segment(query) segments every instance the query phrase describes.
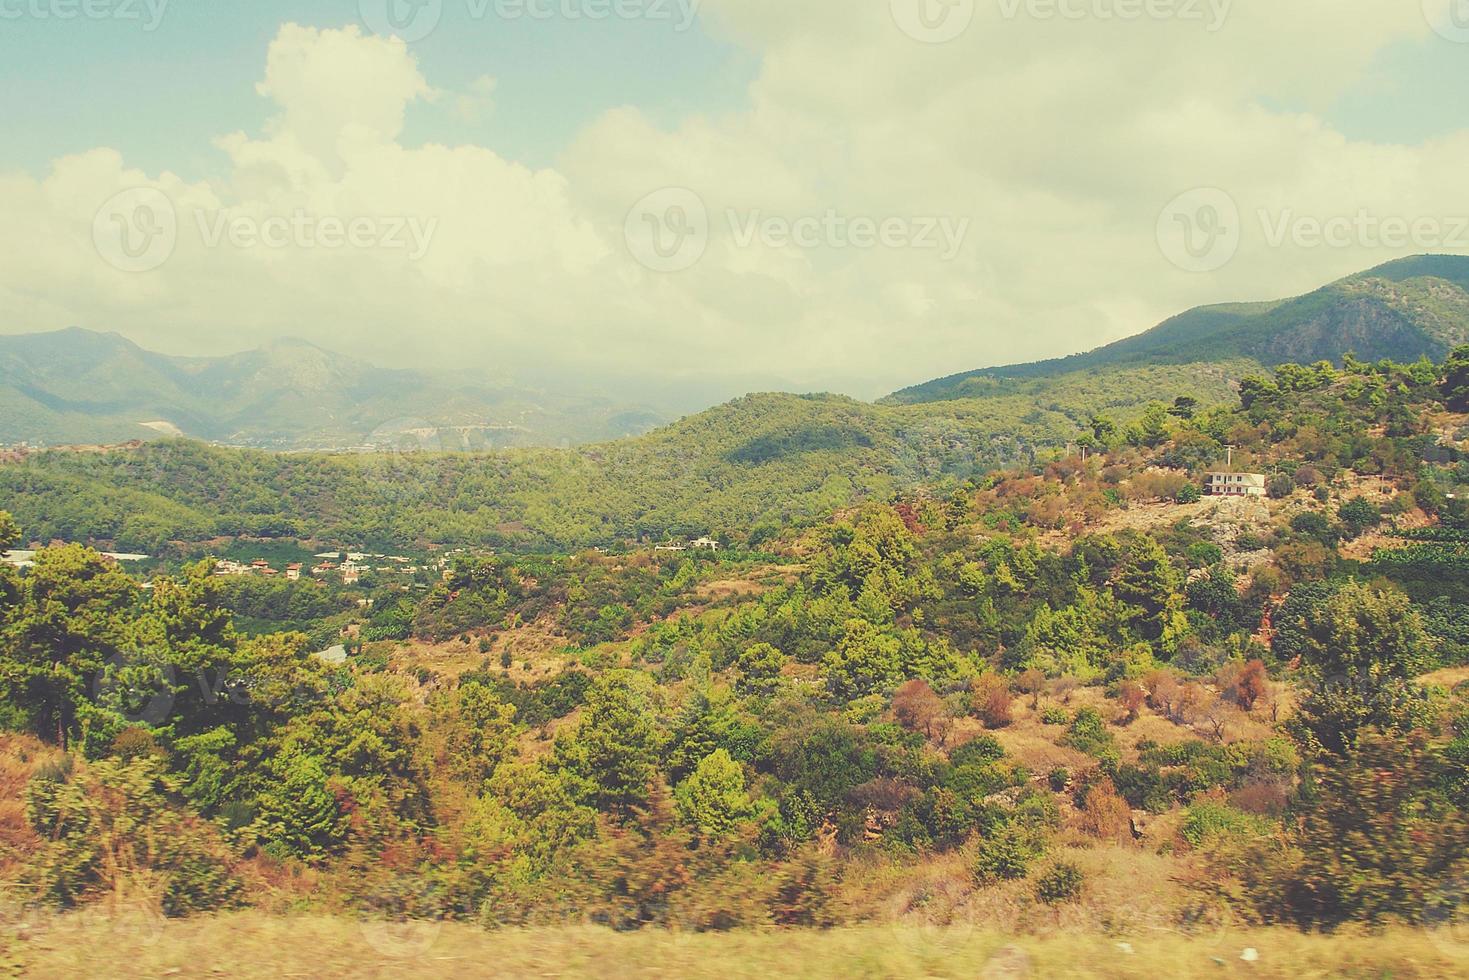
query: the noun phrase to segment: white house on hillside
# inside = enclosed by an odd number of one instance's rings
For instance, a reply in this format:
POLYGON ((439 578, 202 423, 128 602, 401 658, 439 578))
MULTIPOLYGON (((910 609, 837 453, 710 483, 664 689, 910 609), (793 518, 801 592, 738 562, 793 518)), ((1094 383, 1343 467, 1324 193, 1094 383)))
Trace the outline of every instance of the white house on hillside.
POLYGON ((1267 480, 1265 475, 1253 473, 1209 473, 1205 480, 1205 492, 1212 496, 1267 496, 1267 480))

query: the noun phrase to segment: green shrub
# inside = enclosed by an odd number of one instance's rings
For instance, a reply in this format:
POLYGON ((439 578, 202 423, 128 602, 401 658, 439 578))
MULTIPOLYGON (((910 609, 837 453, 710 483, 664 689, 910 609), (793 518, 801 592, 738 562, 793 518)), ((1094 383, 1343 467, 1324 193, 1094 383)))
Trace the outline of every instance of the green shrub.
POLYGON ((1249 552, 1262 550, 1268 547, 1268 541, 1256 534, 1246 532, 1238 535, 1235 542, 1236 550, 1243 552, 1249 552))
POLYGON ((1266 491, 1271 499, 1281 499, 1291 496, 1296 488, 1295 482, 1290 476, 1283 474, 1277 474, 1269 478, 1266 491))
POLYGON ((1032 863, 1042 855, 1044 849, 1034 834, 1013 824, 1007 824, 980 841, 973 868, 976 880, 983 884, 1020 879, 1026 876, 1032 863))
POLYGON ((149 754, 126 761, 107 760, 81 765, 61 778, 33 778, 25 790, 25 817, 42 842, 27 859, 19 877, 40 897, 70 907, 112 896, 143 894, 158 900, 161 912, 172 917, 232 905, 241 886, 232 869, 234 860, 214 826, 175 808, 166 798, 160 760, 149 754))
POLYGON ((1058 828, 1061 824, 1060 810, 1055 797, 1049 793, 1028 788, 1016 805, 1011 815, 1011 822, 1016 826, 1032 832, 1037 840, 1041 840, 1044 832, 1058 828))
POLYGON ((1359 535, 1365 530, 1379 524, 1382 518, 1379 508, 1364 498, 1355 498, 1339 506, 1338 517, 1351 531, 1355 535, 1359 535))
POLYGON ((1005 760, 1006 753, 1000 742, 991 735, 982 734, 953 750, 950 756, 951 764, 956 767, 971 765, 981 765, 1005 760))
POLYGON ((1193 543, 1188 547, 1185 554, 1190 566, 1194 568, 1209 568, 1221 562, 1224 557, 1223 549, 1217 544, 1207 541, 1193 543))
POLYGON ((1101 714, 1093 708, 1087 707, 1079 710, 1069 726, 1065 741, 1069 745, 1089 755, 1099 756, 1114 746, 1113 737, 1107 730, 1101 714))
POLYGON ((1296 515, 1292 520, 1290 525, 1293 531, 1306 537, 1312 538, 1326 544, 1331 545, 1336 543, 1337 536, 1328 519, 1323 515, 1313 512, 1307 512, 1296 515))
POLYGON ((1084 875, 1077 866, 1068 862, 1058 862, 1037 880, 1035 890, 1037 898, 1046 903, 1053 905, 1075 900, 1080 897, 1084 884, 1084 875))
POLYGON ((1266 828, 1265 822, 1259 818, 1242 812, 1216 800, 1202 800, 1188 808, 1179 833, 1193 848, 1198 849, 1211 842, 1229 839, 1243 839, 1262 833, 1266 828))
POLYGON ((1048 725, 1065 725, 1070 723, 1071 719, 1070 714, 1064 708, 1057 706, 1051 706, 1044 709, 1041 716, 1042 723, 1048 725))
POLYGON ((1052 769, 1048 777, 1048 782, 1052 790, 1056 792, 1063 792, 1066 788, 1070 781, 1070 772, 1064 767, 1057 767, 1052 769))

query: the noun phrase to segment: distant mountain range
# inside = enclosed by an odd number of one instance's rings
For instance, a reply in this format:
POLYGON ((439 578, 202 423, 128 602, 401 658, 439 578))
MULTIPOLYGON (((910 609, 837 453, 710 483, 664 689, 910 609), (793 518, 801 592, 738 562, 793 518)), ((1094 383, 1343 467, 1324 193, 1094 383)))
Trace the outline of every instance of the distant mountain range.
MULTIPOLYGON (((601 397, 498 385, 474 374, 385 369, 293 339, 225 357, 173 357, 147 351, 121 336, 73 328, 52 333, 0 337, 0 444, 101 444, 179 436, 230 445, 274 449, 493 449, 602 443, 649 432, 668 420, 655 409, 601 397)), ((992 437, 1018 438, 1025 444, 1067 439, 1084 428, 1091 413, 1135 414, 1146 402, 1190 394, 1205 404, 1232 400, 1239 378, 1284 362, 1340 361, 1348 351, 1365 360, 1441 358, 1450 348, 1469 342, 1469 257, 1428 255, 1392 262, 1290 300, 1203 307, 1181 314, 1142 334, 1084 354, 1051 360, 970 371, 901 390, 875 406, 846 399, 823 402, 783 395, 741 400, 688 420, 695 430, 717 417, 718 426, 744 430, 755 422, 737 417, 774 397, 785 407, 765 449, 778 455, 826 445, 831 433, 816 406, 846 405, 842 412, 877 446, 898 429, 936 426, 943 411, 910 417, 873 413, 875 408, 968 401, 945 408, 970 434, 954 443, 973 451, 992 437)))
MULTIPOLYGON (((1469 256, 1425 255, 1398 260, 1328 285, 1307 295, 1283 301, 1206 306, 1183 313, 1142 334, 1087 353, 1031 363, 974 370, 903 389, 884 401, 905 404, 1028 394, 1043 401, 1109 377, 1121 383, 1133 369, 1174 366, 1196 372, 1206 395, 1226 379, 1236 382, 1243 373, 1288 362, 1340 361, 1348 351, 1367 362, 1384 358, 1410 362, 1425 354, 1437 360, 1452 347, 1469 342, 1469 256)), ((1144 399, 1164 396, 1165 392, 1141 390, 1137 394, 1144 399)))
POLYGON ((1139 337, 1073 358, 965 374, 913 388, 877 404, 831 394, 750 394, 629 439, 609 439, 652 422, 601 402, 524 396, 409 372, 381 371, 296 342, 230 358, 181 360, 149 354, 120 338, 77 331, 0 340, 0 393, 31 414, 32 426, 16 427, 14 414, 0 403, 0 424, 13 434, 49 423, 69 441, 102 441, 149 432, 144 423, 168 424, 195 436, 274 447, 341 439, 341 445, 446 449, 415 416, 467 426, 507 425, 489 444, 524 443, 559 432, 581 441, 602 431, 607 441, 566 450, 528 449, 509 454, 390 453, 353 457, 215 448, 184 440, 158 441, 133 451, 0 453, 0 498, 32 538, 102 542, 108 549, 156 554, 176 541, 201 542, 224 536, 291 537, 385 548, 451 543, 559 550, 636 538, 697 537, 718 529, 738 529, 755 539, 800 520, 918 487, 974 478, 999 466, 1027 463, 1074 442, 1098 412, 1129 423, 1151 402, 1191 395, 1204 404, 1237 403, 1237 379, 1286 360, 1338 360, 1349 350, 1366 359, 1414 360, 1469 341, 1469 260, 1432 257, 1395 263, 1293 301, 1203 309, 1182 315, 1139 337))
POLYGON ((588 443, 641 434, 667 421, 652 409, 594 397, 526 390, 497 385, 469 374, 386 369, 297 340, 282 340, 259 350, 219 357, 174 357, 148 351, 119 335, 72 328, 49 333, 0 336, 0 444, 97 444, 180 436, 233 445, 280 449, 390 448, 409 443, 424 449, 498 448, 588 443))

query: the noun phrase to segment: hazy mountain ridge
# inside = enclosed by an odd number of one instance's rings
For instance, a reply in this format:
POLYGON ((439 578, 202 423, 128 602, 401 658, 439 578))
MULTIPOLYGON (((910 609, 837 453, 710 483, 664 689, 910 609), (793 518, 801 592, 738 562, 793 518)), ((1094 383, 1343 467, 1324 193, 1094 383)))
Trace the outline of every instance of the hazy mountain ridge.
POLYGON ((1144 333, 1089 352, 1049 360, 968 371, 900 390, 885 400, 898 403, 941 401, 1015 392, 1014 381, 1040 381, 1029 389, 1038 396, 1068 389, 1079 375, 1143 365, 1198 365, 1205 374, 1208 366, 1232 361, 1243 372, 1287 362, 1339 361, 1348 351, 1369 362, 1383 358, 1409 362, 1423 355, 1438 359, 1455 346, 1469 342, 1469 256, 1423 255, 1395 261, 1332 283, 1300 297, 1272 302, 1223 304, 1197 308, 1173 317, 1144 333))
POLYGON ((655 410, 596 397, 527 390, 486 381, 469 374, 383 368, 297 340, 281 340, 257 350, 219 357, 175 357, 148 351, 119 335, 71 328, 50 333, 0 336, 0 443, 105 443, 158 438, 174 427, 188 437, 229 444, 284 449, 326 449, 397 445, 405 431, 432 431, 433 448, 495 448, 592 442, 643 433, 665 420, 655 410))

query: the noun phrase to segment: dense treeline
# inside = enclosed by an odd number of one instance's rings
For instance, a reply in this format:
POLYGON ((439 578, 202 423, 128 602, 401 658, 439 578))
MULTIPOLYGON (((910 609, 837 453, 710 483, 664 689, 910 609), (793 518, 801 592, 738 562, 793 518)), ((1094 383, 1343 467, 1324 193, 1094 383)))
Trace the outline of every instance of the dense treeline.
MULTIPOLYGON (((264 609, 275 597, 223 583, 202 563, 141 588, 114 564, 76 544, 44 549, 26 572, 0 569, 0 713, 25 806, 5 817, 0 872, 38 900, 70 907, 129 890, 174 915, 235 904, 347 906, 396 916, 449 916, 494 924, 587 918, 622 928, 824 924, 876 914, 885 884, 944 860, 959 902, 1000 894, 1031 911, 1087 900, 1091 849, 1155 849, 1199 882, 1175 921, 1229 915, 1314 926, 1456 916, 1469 798, 1469 707, 1463 690, 1424 681, 1424 673, 1467 664, 1463 615, 1389 546, 1364 562, 1355 544, 1392 526, 1464 529, 1465 512, 1445 491, 1462 481, 1461 351, 1445 365, 1290 366, 1246 384, 1241 408, 1201 410, 1186 397, 1125 424, 1094 418, 1089 460, 1071 456, 857 507, 823 524, 775 533, 746 590, 712 592, 713 576, 740 574, 739 563, 652 554, 464 557, 434 587, 363 612, 361 653, 343 665, 323 663, 300 633, 242 638, 229 609, 264 609), (1218 465, 1226 445, 1271 476, 1272 503, 1229 509, 1196 502, 1202 472, 1218 465), (537 672, 510 665, 511 642, 533 623, 558 636, 560 647, 537 650, 537 672), (467 671, 406 659, 404 641, 478 661, 467 671)), ((239 487, 208 490, 207 465, 187 493, 228 499, 239 487)), ((0 545, 24 535, 0 517, 0 545)))
POLYGON ((1028 461, 1074 438, 1094 406, 1134 406, 1137 388, 1119 379, 1114 387, 1041 407, 1022 397, 932 406, 881 406, 834 396, 754 395, 684 420, 648 436, 580 449, 448 455, 410 450, 390 456, 271 454, 172 441, 104 454, 45 453, 0 468, 0 495, 35 540, 97 541, 156 554, 173 541, 202 542, 223 536, 302 537, 377 549, 399 549, 432 544, 561 549, 719 532, 752 545, 777 536, 794 522, 817 518, 859 501, 888 498, 899 489, 967 478, 999 467, 1028 461))

